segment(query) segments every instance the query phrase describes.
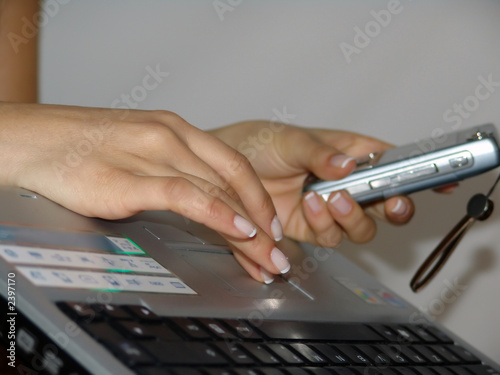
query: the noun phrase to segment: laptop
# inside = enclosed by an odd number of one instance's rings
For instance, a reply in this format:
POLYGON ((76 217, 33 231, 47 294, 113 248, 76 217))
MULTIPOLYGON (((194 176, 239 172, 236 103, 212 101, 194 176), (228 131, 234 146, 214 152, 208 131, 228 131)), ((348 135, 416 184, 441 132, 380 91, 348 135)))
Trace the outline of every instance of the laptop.
POLYGON ((500 374, 500 366, 479 352, 445 328, 434 323, 420 311, 333 250, 283 239, 280 248, 288 255, 292 270, 269 285, 257 283, 237 264, 221 237, 201 225, 169 212, 145 212, 127 219, 114 221, 87 218, 69 211, 37 194, 18 188, 0 187, 0 228, 1 340, 6 348, 8 365, 21 374, 55 374, 142 375, 173 374, 189 375, 236 374, 258 375, 277 374, 394 374, 500 374))

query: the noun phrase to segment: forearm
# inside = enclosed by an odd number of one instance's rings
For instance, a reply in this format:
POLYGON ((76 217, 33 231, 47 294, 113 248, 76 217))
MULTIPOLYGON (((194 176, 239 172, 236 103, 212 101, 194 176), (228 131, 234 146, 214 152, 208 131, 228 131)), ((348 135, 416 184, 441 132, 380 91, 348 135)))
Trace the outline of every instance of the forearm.
POLYGON ((26 24, 37 26, 33 20, 35 15, 39 8, 38 0, 0 0, 0 101, 23 102, 36 102, 38 93, 37 76, 38 48, 38 30, 26 27, 26 24))

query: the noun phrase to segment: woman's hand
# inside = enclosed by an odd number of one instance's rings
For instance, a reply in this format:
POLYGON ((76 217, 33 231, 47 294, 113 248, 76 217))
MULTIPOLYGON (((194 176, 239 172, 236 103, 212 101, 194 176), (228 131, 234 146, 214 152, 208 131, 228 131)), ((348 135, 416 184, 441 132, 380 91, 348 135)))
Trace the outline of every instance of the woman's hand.
POLYGON ((372 138, 349 132, 321 129, 300 128, 278 123, 272 123, 261 121, 249 121, 214 130, 212 133, 247 156, 273 200, 286 235, 300 241, 306 241, 323 246, 333 247, 339 244, 344 234, 354 242, 366 242, 372 239, 376 232, 376 223, 366 210, 395 224, 406 223, 413 215, 414 207, 410 199, 404 196, 390 198, 383 203, 375 205, 365 210, 344 191, 332 193, 327 202, 314 192, 302 193, 304 182, 311 173, 324 180, 334 180, 343 178, 352 172, 356 165, 354 158, 390 148, 389 144, 372 138))
POLYGON ((36 192, 82 215, 111 219, 124 218, 145 210, 170 210, 203 224, 223 235, 231 246, 237 259, 253 278, 269 283, 275 274, 287 271, 290 267, 286 258, 274 243, 282 237, 282 228, 271 199, 249 162, 245 157, 215 137, 192 126, 175 114, 164 111, 137 111, 26 104, 0 103, 0 184, 19 186, 36 192))

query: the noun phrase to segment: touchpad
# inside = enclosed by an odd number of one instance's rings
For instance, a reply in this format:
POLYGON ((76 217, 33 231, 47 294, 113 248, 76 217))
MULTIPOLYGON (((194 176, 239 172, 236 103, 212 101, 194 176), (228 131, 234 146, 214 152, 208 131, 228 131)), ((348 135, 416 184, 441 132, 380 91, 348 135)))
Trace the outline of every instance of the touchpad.
MULTIPOLYGON (((201 275, 200 279, 214 281, 209 284, 202 285, 201 288, 211 288, 215 285, 223 289, 232 295, 243 297, 251 297, 261 299, 271 298, 276 299, 303 299, 307 297, 296 291, 294 287, 277 275, 275 281, 268 285, 256 281, 249 276, 246 272, 237 262, 232 254, 219 252, 210 252, 205 249, 201 252, 193 251, 178 251, 178 253, 184 260, 197 269, 201 275)), ((193 285, 196 290, 203 294, 203 291, 193 285)))

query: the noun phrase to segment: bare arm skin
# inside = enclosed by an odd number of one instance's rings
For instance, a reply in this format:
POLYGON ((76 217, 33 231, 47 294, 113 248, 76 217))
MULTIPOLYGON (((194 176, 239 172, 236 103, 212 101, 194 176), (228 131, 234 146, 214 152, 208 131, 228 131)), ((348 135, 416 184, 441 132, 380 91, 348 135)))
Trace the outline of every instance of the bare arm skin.
POLYGON ((38 40, 38 32, 31 29, 27 31, 23 20, 27 20, 33 24, 33 17, 39 9, 38 1, 34 0, 0 0, 0 101, 21 102, 36 102, 38 90, 37 80, 38 40))

